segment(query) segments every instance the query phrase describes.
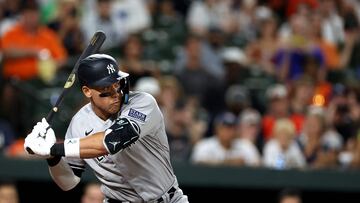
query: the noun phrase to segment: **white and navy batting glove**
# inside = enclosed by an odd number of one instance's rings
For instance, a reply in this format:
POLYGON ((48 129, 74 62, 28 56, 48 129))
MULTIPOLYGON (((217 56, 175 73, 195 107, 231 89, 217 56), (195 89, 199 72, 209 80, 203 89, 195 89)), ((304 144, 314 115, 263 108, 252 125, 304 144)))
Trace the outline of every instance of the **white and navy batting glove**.
POLYGON ((55 144, 56 140, 55 134, 52 128, 50 128, 45 118, 43 118, 42 121, 37 123, 34 127, 31 133, 27 135, 25 139, 24 148, 27 153, 32 154, 28 149, 30 149, 34 154, 44 158, 48 158, 50 155, 50 148, 55 144))

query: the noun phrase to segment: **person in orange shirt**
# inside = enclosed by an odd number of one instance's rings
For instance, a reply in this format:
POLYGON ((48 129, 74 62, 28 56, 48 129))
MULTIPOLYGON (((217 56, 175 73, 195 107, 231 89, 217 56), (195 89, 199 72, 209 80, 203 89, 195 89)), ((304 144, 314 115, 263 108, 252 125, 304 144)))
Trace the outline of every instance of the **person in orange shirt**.
POLYGON ((41 25, 39 19, 39 6, 35 0, 26 0, 22 5, 20 21, 7 31, 3 36, 1 40, 1 43, 3 51, 3 77, 7 79, 15 77, 21 80, 28 80, 37 78, 38 74, 38 68, 39 56, 46 51, 55 62, 56 67, 61 67, 67 58, 67 54, 65 49, 56 33, 46 27, 41 25))
POLYGON ((280 84, 275 84, 269 87, 266 94, 268 102, 267 110, 262 119, 262 132, 264 140, 267 141, 272 138, 272 134, 273 128, 277 119, 288 118, 292 121, 295 126, 296 134, 299 134, 301 131, 303 119, 300 115, 294 114, 290 111, 290 104, 288 92, 288 88, 283 84, 279 83, 280 84))
MULTIPOLYGON (((1 91, 0 98, 1 108, 0 113, 2 117, 9 121, 15 132, 17 138, 21 138, 21 135, 26 135, 28 121, 30 121, 35 114, 28 110, 35 111, 37 107, 33 105, 26 95, 25 100, 23 94, 19 94, 19 90, 16 90, 12 82, 14 78, 22 82, 35 82, 36 85, 40 82, 41 86, 46 86, 50 80, 45 80, 44 74, 41 74, 38 67, 43 67, 41 73, 48 71, 54 76, 58 68, 63 67, 67 59, 67 52, 56 33, 45 26, 41 25, 39 20, 40 10, 39 5, 36 0, 26 0, 21 3, 20 17, 17 23, 12 26, 9 30, 4 33, 0 40, 1 50, 3 54, 2 69, 2 73, 0 82, 2 83, 0 87, 1 91), (44 54, 49 56, 51 60, 49 60, 45 63, 39 60, 44 54), (44 66, 38 66, 42 64, 44 66)), ((20 142, 24 140, 17 140, 20 142)), ((17 142, 15 142, 15 147, 17 142)))

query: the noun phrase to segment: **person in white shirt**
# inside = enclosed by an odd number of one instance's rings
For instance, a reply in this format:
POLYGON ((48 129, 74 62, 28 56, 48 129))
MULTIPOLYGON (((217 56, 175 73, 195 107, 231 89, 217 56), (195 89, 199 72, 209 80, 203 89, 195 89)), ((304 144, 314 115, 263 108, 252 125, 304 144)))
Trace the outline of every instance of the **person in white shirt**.
POLYGON ((145 4, 142 0, 88 0, 84 2, 82 9, 81 25, 86 41, 90 40, 94 32, 99 29, 104 31, 109 39, 108 41, 107 39, 101 49, 105 50, 115 48, 123 44, 129 35, 140 32, 152 26, 151 18, 145 4))
POLYGON ((229 112, 224 112, 216 117, 214 121, 215 127, 215 135, 208 138, 201 140, 195 145, 191 155, 191 161, 196 164, 219 165, 235 165, 239 166, 244 164, 244 159, 243 154, 241 148, 241 143, 239 138, 236 138, 236 130, 237 118, 233 113, 229 112))
POLYGON ((198 35, 206 36, 210 28, 213 27, 219 28, 226 33, 230 32, 232 27, 231 10, 231 6, 230 1, 210 0, 206 0, 202 1, 192 1, 191 5, 190 5, 188 13, 186 17, 186 22, 190 31, 198 35))
POLYGON ((263 154, 263 162, 264 166, 277 169, 298 168, 302 168, 306 166, 306 162, 304 156, 295 140, 295 127, 291 120, 287 119, 278 119, 275 123, 273 131, 273 138, 266 143, 264 147, 263 154))
POLYGON ((259 166, 261 163, 261 156, 259 151, 256 145, 257 138, 260 132, 261 117, 258 111, 257 110, 248 108, 249 109, 244 109, 241 113, 239 117, 239 121, 238 128, 237 132, 240 139, 240 145, 243 156, 244 162, 245 165, 250 166, 259 166))

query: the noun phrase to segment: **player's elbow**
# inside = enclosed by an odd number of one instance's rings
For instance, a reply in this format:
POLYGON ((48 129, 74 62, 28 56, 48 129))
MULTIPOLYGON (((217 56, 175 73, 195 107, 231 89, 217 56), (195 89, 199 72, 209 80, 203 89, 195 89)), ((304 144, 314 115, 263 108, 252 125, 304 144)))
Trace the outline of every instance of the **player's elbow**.
POLYGON ((62 160, 56 165, 48 168, 51 176, 53 180, 63 191, 67 191, 72 189, 79 183, 81 179, 79 176, 75 175, 73 171, 69 165, 63 160, 62 160))
POLYGON ((54 181, 58 186, 58 187, 64 191, 69 191, 73 189, 80 181, 80 178, 76 176, 74 176, 70 178, 67 178, 67 181, 58 181, 54 179, 54 181))

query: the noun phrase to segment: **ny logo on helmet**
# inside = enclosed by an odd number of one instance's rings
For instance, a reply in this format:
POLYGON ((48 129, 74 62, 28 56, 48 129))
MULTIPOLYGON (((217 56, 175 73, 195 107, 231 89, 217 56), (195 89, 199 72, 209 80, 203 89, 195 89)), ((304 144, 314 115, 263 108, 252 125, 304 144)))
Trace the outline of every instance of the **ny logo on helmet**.
POLYGON ((113 65, 114 64, 110 64, 107 66, 108 72, 109 75, 115 72, 116 71, 113 65))

